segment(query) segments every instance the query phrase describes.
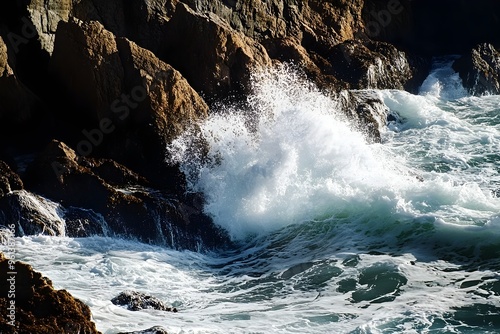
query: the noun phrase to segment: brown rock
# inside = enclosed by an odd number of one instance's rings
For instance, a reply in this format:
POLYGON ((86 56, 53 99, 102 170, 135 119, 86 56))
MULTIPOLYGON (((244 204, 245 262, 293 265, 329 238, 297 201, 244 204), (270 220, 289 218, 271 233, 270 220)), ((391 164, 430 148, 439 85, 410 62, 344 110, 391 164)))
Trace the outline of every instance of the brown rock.
POLYGON ((50 63, 50 70, 60 81, 67 93, 73 97, 81 109, 88 110, 90 120, 97 121, 108 115, 112 104, 120 95, 123 90, 124 73, 114 36, 111 32, 107 31, 99 22, 93 22, 85 23, 72 17, 68 22, 60 21, 58 27, 53 53, 50 63))
POLYGON ((106 29, 112 32, 117 36, 124 37, 135 42, 140 46, 149 50, 156 54, 162 48, 164 44, 165 24, 173 13, 178 0, 161 0, 139 1, 112 1, 85 0, 75 3, 72 15, 84 21, 98 21, 103 24, 106 29))
POLYGON ((262 45, 231 28, 228 23, 212 13, 202 14, 194 11, 184 4, 179 3, 173 16, 168 24, 167 49, 162 53, 167 61, 180 71, 194 88, 208 97, 217 97, 225 98, 227 94, 246 91, 251 68, 270 65, 271 61, 262 45))
POLYGON ((50 54, 52 53, 54 45, 55 34, 59 21, 66 21, 69 19, 73 6, 73 0, 52 0, 48 1, 40 0, 29 1, 27 8, 30 15, 30 20, 33 26, 35 27, 42 49, 46 51, 50 54))
POLYGON ((147 177, 171 184, 178 183, 171 177, 172 172, 165 162, 166 148, 169 142, 182 131, 207 115, 208 108, 206 104, 179 73, 169 65, 161 61, 151 52, 124 38, 117 39, 98 22, 83 22, 71 18, 68 22, 61 22, 58 31, 53 56, 51 60, 51 71, 58 76, 70 95, 74 97, 75 111, 84 106, 87 117, 80 115, 81 119, 94 126, 82 130, 83 137, 75 146, 78 153, 85 156, 96 153, 112 158, 133 168, 147 177))
POLYGON ((404 89, 406 84, 410 81, 413 76, 413 71, 404 52, 398 50, 393 46, 387 43, 381 42, 350 40, 335 46, 329 56, 329 61, 331 65, 331 70, 336 78, 348 83, 350 89, 404 89))
POLYGON ((50 280, 34 270, 31 266, 19 261, 8 261, 3 254, 0 258, 0 307, 5 313, 0 319, 0 331, 5 334, 12 333, 33 333, 42 334, 65 333, 74 333, 95 334, 100 333, 91 318, 91 312, 89 307, 65 290, 55 290, 50 280), (9 293, 12 289, 9 279, 15 279, 15 298, 10 298, 9 293), (10 313, 7 308, 15 301, 15 317, 9 317, 10 313), (9 274, 12 270, 17 274, 9 274), (15 326, 10 325, 11 320, 15 326))
MULTIPOLYGON (((62 142, 52 141, 45 150, 27 167, 25 181, 28 188, 62 206, 58 211, 66 220, 65 232, 69 236, 87 236, 93 234, 134 238, 141 241, 182 249, 195 249, 201 245, 209 247, 222 247, 228 241, 227 236, 218 229, 209 218, 202 214, 202 206, 193 204, 186 198, 178 198, 154 189, 147 188, 140 184, 133 184, 135 180, 142 182, 142 178, 122 165, 105 160, 78 157, 74 151, 62 142), (101 169, 107 164, 111 164, 112 172, 117 174, 109 182, 101 177, 109 175, 101 169), (91 211, 93 215, 82 215, 86 211, 91 211), (83 220, 85 224, 77 224, 83 220), (123 180, 127 183, 117 183, 123 180)), ((26 223, 25 232, 38 231, 38 227, 25 220, 19 220, 26 223)), ((21 212, 22 207, 17 211, 15 203, 10 203, 6 206, 17 212, 21 212)), ((41 232, 50 234, 49 225, 41 232)), ((64 227, 61 232, 56 234, 64 234, 64 227)))

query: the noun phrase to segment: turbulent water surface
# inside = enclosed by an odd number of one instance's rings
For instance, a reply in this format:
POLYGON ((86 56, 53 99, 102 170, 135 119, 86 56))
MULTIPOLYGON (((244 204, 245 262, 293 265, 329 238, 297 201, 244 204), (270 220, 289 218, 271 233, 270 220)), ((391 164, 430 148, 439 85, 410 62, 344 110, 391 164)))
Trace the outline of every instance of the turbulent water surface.
POLYGON ((56 288, 64 288, 90 306, 98 329, 104 333, 138 330, 160 325, 173 333, 500 333, 500 96, 470 97, 464 90, 448 61, 441 61, 424 83, 418 96, 396 90, 376 91, 391 111, 390 123, 382 131, 382 144, 368 144, 362 134, 341 117, 335 100, 320 93, 293 72, 283 69, 255 76, 254 94, 249 97, 250 108, 223 107, 202 125, 202 134, 210 145, 209 157, 201 160, 189 148, 192 141, 188 133, 176 141, 171 149, 175 159, 181 161, 192 190, 204 193, 206 200, 205 211, 221 226, 226 229, 237 244, 237 249, 221 253, 178 251, 118 239, 97 237, 77 239, 40 236, 24 237, 17 240, 17 256, 52 279, 56 288), (149 310, 133 312, 112 304, 109 299, 128 289, 151 294, 178 308, 178 314, 149 310))

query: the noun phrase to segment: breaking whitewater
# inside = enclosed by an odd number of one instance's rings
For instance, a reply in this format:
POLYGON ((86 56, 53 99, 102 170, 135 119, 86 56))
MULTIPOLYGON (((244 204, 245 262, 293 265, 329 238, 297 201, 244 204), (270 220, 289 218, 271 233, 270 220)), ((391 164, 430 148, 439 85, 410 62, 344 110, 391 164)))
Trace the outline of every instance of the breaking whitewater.
POLYGON ((500 96, 471 97, 466 93, 448 61, 441 61, 423 84, 418 95, 396 90, 374 90, 387 107, 388 124, 381 128, 382 143, 371 143, 338 113, 338 101, 322 94, 292 71, 283 69, 256 76, 253 95, 249 97, 249 108, 223 106, 201 126, 201 135, 209 144, 208 157, 201 158, 189 148, 194 137, 189 132, 174 142, 170 150, 188 178, 190 190, 205 194, 205 212, 227 231, 238 246, 222 253, 179 251, 121 239, 100 237, 80 238, 33 236, 16 239, 17 256, 51 279, 56 289, 65 289, 90 306, 98 329, 107 334, 146 329, 158 325, 174 333, 499 333, 500 324, 500 96), (132 312, 109 301, 126 289, 152 295, 177 308, 177 313, 148 310, 132 312))

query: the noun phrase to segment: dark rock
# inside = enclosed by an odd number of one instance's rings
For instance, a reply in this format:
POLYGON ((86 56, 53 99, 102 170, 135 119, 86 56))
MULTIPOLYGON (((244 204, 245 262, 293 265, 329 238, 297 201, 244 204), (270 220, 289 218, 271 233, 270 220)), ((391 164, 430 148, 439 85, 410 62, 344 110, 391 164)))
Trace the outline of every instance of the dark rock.
POLYGON ((9 55, 6 44, 0 35, 0 131, 11 131, 10 127, 15 126, 19 128, 26 122, 32 119, 36 107, 39 102, 37 97, 21 82, 14 71, 12 63, 14 62, 9 55))
POLYGON ((406 84, 413 76, 412 69, 404 52, 400 51, 388 43, 367 41, 351 40, 340 44, 334 47, 328 59, 331 65, 331 70, 336 78, 346 82, 351 89, 404 89, 406 84))
POLYGON ((11 169, 5 162, 0 160, 0 198, 14 190, 19 190, 23 189, 23 183, 20 177, 15 173, 11 169))
MULTIPOLYGON (((68 218, 66 232, 68 236, 98 235, 107 234, 113 236, 132 237, 141 241, 182 249, 193 249, 223 247, 228 241, 227 237, 202 211, 202 207, 195 199, 184 196, 179 198, 141 185, 129 183, 135 180, 142 181, 139 176, 116 162, 112 164, 119 177, 113 177, 111 184, 100 176, 106 176, 99 168, 110 161, 78 157, 75 151, 62 142, 54 141, 28 166, 25 175, 25 181, 28 188, 62 206, 59 210, 62 216, 68 218), (120 178, 128 183, 123 184, 116 183, 120 178)), ((17 205, 11 204, 13 215, 20 211, 17 205)))
POLYGON ((470 53, 464 55, 453 63, 453 69, 458 72, 465 88, 473 95, 495 94, 500 94, 500 52, 493 45, 486 43, 477 45, 470 53))
POLYGON ((364 133, 370 142, 381 142, 381 131, 387 124, 387 119, 389 115, 389 109, 374 90, 362 90, 350 91, 346 90, 341 92, 338 94, 339 108, 349 119, 354 120, 358 130, 364 133))
POLYGON ((118 334, 168 334, 168 333, 163 327, 159 326, 155 326, 148 329, 131 332, 122 332, 118 334))
POLYGON ((50 334, 57 333, 67 333, 100 334, 91 318, 91 312, 88 306, 81 301, 75 298, 65 290, 55 290, 50 280, 34 270, 31 266, 22 262, 8 260, 4 255, 0 253, 0 308, 5 311, 0 320, 0 331, 5 334, 24 333, 50 334), (10 282, 9 280, 13 275, 15 279, 15 299, 9 298, 10 282), (11 319, 7 310, 13 300, 15 304, 15 318, 11 319), (9 323, 12 319, 15 327, 9 323), (9 274, 13 270, 17 274, 9 274))
POLYGON ((166 163, 166 148, 169 142, 188 127, 192 126, 207 115, 208 107, 198 94, 194 91, 180 73, 167 64, 161 61, 151 52, 124 38, 117 38, 97 22, 82 22, 71 18, 68 22, 60 22, 56 38, 54 52, 51 61, 51 72, 58 77, 75 104, 84 109, 81 114, 75 118, 90 126, 81 130, 82 136, 74 144, 79 155, 87 156, 98 155, 111 158, 136 170, 142 175, 157 183, 163 182, 165 186, 172 187, 182 183, 176 169, 166 163))
POLYGON ((168 306, 162 301, 155 297, 147 295, 146 294, 134 291, 124 291, 110 301, 115 305, 126 306, 128 310, 135 311, 146 309, 151 309, 163 311, 173 312, 177 312, 177 309, 168 306))
POLYGON ((243 93, 247 87, 251 70, 256 67, 271 65, 271 61, 262 45, 230 27, 228 23, 212 13, 201 14, 194 11, 184 4, 179 3, 172 18, 168 23, 167 40, 166 48, 163 54, 167 62, 171 64, 184 75, 195 90, 210 98, 227 96, 227 94, 243 93))
POLYGON ((178 0, 127 1, 114 1, 82 0, 74 3, 72 13, 73 16, 85 21, 98 21, 103 24, 106 29, 114 33, 116 36, 125 37, 135 42, 140 46, 151 51, 156 54, 161 49, 165 42, 165 25, 172 15, 178 0))
POLYGON ((23 190, 19 191, 15 191, 6 195, 0 199, 0 226, 7 226, 14 223, 17 236, 45 234, 46 235, 61 236, 65 235, 65 223, 61 216, 63 208, 55 202, 46 199, 42 197, 23 190))

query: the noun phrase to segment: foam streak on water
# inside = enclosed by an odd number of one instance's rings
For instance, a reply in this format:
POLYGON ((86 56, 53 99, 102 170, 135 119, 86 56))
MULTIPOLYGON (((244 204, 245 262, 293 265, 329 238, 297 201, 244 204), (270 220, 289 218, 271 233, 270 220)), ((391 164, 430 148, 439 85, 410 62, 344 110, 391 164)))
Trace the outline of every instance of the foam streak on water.
POLYGON ((111 238, 82 238, 23 237, 17 240, 19 256, 52 279, 57 288, 65 288, 90 306, 99 330, 107 334, 143 329, 157 325, 163 326, 171 333, 496 333, 500 330, 500 169, 499 145, 500 141, 500 96, 467 97, 447 62, 442 62, 425 82, 419 96, 399 91, 377 91, 396 118, 382 134, 382 144, 371 144, 342 117, 335 100, 321 93, 286 67, 255 75, 254 93, 249 98, 249 107, 225 106, 201 125, 201 134, 186 133, 169 149, 186 174, 192 190, 203 192, 207 200, 205 211, 240 244, 237 249, 221 254, 182 252, 111 238), (180 313, 172 314, 146 310, 135 313, 111 304, 110 299, 127 289, 149 293, 178 308, 180 313), (202 137, 208 145, 208 157, 203 157, 191 146, 202 137))

